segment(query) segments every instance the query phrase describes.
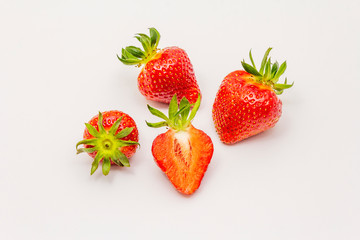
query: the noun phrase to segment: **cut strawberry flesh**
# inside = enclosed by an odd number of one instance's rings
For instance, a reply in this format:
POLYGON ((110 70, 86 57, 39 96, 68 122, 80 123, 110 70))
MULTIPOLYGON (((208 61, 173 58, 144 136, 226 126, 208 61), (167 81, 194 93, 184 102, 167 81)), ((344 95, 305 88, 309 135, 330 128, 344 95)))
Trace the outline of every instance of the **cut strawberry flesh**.
POLYGON ((185 194, 191 194, 198 188, 210 162, 213 152, 213 146, 210 138, 202 131, 190 126, 187 131, 181 131, 177 132, 171 129, 165 133, 158 136, 154 141, 152 149, 155 159, 160 168, 164 171, 177 190, 185 194))

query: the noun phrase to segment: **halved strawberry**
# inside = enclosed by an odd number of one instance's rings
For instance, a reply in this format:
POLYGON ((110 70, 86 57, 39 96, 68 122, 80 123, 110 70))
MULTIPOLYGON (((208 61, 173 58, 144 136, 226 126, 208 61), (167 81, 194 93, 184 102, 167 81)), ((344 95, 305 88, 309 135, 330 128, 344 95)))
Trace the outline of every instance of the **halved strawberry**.
POLYGON ((131 167, 128 160, 135 152, 138 144, 138 131, 135 122, 128 114, 114 110, 115 111, 100 112, 89 121, 89 123, 85 123, 86 127, 84 131, 84 140, 79 141, 76 146, 77 152, 78 154, 84 152, 88 153, 94 159, 91 170, 91 175, 95 172, 98 167, 100 161, 103 161, 102 170, 104 175, 108 175, 111 165, 114 164, 121 166, 131 167), (77 148, 83 143, 84 148, 77 148))
POLYGON ((129 46, 122 49, 121 57, 117 58, 123 63, 127 65, 132 65, 143 66, 138 77, 138 87, 142 95, 144 95, 147 99, 166 103, 170 102, 175 93, 179 98, 186 97, 191 103, 195 102, 200 91, 194 73, 193 67, 187 54, 184 50, 178 47, 169 47, 162 49, 157 49, 160 38, 159 32, 154 28, 150 28, 150 36, 143 34, 137 34, 136 37, 141 43, 144 49, 144 50, 134 46, 129 46))
POLYGON ((200 105, 200 94, 190 113, 191 104, 184 96, 178 105, 177 96, 174 94, 169 106, 169 117, 148 105, 148 108, 152 114, 165 120, 157 123, 152 123, 146 122, 148 126, 157 128, 167 125, 170 129, 166 132, 157 136, 153 142, 152 149, 152 153, 156 162, 160 168, 167 176, 177 190, 182 193, 187 194, 192 194, 198 189, 212 157, 213 153, 213 144, 210 137, 202 131, 192 126, 191 121, 194 117, 200 105))

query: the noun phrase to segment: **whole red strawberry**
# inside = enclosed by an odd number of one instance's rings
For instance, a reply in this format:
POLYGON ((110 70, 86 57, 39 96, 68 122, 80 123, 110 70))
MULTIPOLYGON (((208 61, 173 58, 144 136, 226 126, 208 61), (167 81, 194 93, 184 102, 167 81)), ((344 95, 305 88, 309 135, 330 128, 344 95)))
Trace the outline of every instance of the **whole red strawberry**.
POLYGON ((282 113, 282 101, 276 96, 282 93, 284 89, 290 88, 293 84, 289 85, 286 78, 284 84, 277 83, 280 77, 284 72, 287 66, 285 61, 281 66, 276 62, 273 65, 268 57, 271 47, 265 53, 259 72, 256 68, 250 51, 249 55, 252 65, 247 64, 243 60, 242 65, 245 70, 238 70, 228 74, 222 82, 215 99, 212 112, 214 124, 221 141, 227 144, 232 144, 264 131, 274 126, 278 121, 282 113))
POLYGON ((184 96, 179 105, 175 94, 169 105, 169 117, 148 105, 150 112, 154 115, 163 119, 164 121, 156 123, 147 123, 148 126, 158 128, 156 127, 168 126, 170 129, 166 132, 157 136, 153 142, 152 147, 152 153, 156 162, 160 168, 167 176, 177 190, 184 194, 192 194, 198 189, 212 157, 213 153, 213 144, 209 136, 202 131, 192 126, 191 121, 194 117, 200 105, 200 94, 190 113, 190 103, 184 96))
POLYGON ((159 32, 154 28, 150 28, 150 36, 143 34, 138 34, 135 36, 141 43, 144 49, 144 50, 134 46, 129 46, 122 49, 122 56, 117 58, 126 65, 134 65, 143 66, 138 78, 138 87, 140 91, 147 99, 166 103, 170 102, 174 94, 178 94, 179 100, 185 96, 191 103, 195 103, 200 92, 195 76, 192 65, 186 53, 183 49, 176 47, 169 47, 162 49, 157 49, 160 38, 159 32))
POLYGON ((84 131, 83 140, 78 142, 76 146, 78 153, 86 152, 94 159, 91 170, 91 175, 95 172, 98 167, 100 161, 103 161, 102 168, 103 174, 106 175, 109 173, 111 164, 129 167, 130 165, 128 159, 135 153, 138 143, 138 131, 134 120, 127 114, 120 111, 115 110, 113 111, 99 112, 99 114, 95 116, 87 123, 85 123, 86 127, 84 131), (83 143, 84 148, 77 148, 83 143))

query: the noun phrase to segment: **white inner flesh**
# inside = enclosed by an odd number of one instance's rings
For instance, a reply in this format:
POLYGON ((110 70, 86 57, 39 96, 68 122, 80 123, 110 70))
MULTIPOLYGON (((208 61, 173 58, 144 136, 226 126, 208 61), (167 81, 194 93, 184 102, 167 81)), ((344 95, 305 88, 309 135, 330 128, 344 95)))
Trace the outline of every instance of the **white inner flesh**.
POLYGON ((190 150, 190 145, 189 141, 190 137, 189 133, 185 131, 179 131, 174 134, 175 139, 177 140, 181 147, 183 152, 189 152, 190 150))

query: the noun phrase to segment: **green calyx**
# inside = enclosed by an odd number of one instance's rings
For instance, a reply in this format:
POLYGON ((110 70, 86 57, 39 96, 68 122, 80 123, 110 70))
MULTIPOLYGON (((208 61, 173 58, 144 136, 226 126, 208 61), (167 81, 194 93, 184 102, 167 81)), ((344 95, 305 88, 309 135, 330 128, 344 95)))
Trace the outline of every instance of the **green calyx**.
POLYGON ((197 100, 192 106, 189 102, 184 96, 181 100, 179 104, 178 103, 176 93, 172 98, 172 99, 169 105, 168 116, 156 109, 148 105, 149 111, 154 115, 164 120, 160 122, 154 123, 150 123, 146 121, 146 124, 150 127, 157 128, 167 126, 177 131, 182 131, 189 127, 191 122, 195 116, 199 108, 201 100, 201 96, 199 95, 197 100))
POLYGON ((130 134, 133 130, 133 128, 126 128, 116 134, 116 132, 120 124, 123 117, 120 117, 112 126, 108 131, 104 129, 102 122, 103 122, 103 118, 101 112, 99 112, 98 122, 99 132, 95 127, 88 123, 85 123, 86 127, 89 132, 94 138, 90 139, 85 139, 80 141, 76 144, 77 154, 84 152, 88 153, 97 152, 92 165, 91 172, 91 176, 97 169, 100 162, 103 158, 102 171, 104 175, 108 175, 111 165, 111 161, 120 166, 130 167, 129 161, 125 154, 120 151, 120 148, 133 145, 139 145, 139 143, 134 141, 127 141, 122 139, 130 134), (82 144, 90 145, 92 147, 86 148, 77 148, 82 144))
POLYGON ((262 60, 261 66, 259 71, 257 70, 250 50, 249 55, 252 65, 248 64, 243 60, 241 63, 245 71, 253 75, 256 82, 266 85, 271 86, 275 92, 275 93, 279 95, 283 93, 284 89, 287 89, 293 86, 294 83, 290 84, 287 84, 287 79, 286 77, 284 83, 278 83, 280 77, 285 71, 287 66, 286 61, 281 64, 280 67, 277 61, 275 63, 271 63, 271 58, 267 58, 272 48, 268 48, 262 60))
POLYGON ((125 48, 122 49, 122 53, 120 58, 118 54, 117 56, 119 60, 123 63, 127 65, 138 65, 145 64, 153 58, 157 52, 157 49, 160 38, 160 35, 158 31, 154 28, 150 28, 149 30, 150 32, 150 36, 140 33, 135 35, 135 39, 136 37, 140 42, 142 44, 143 50, 137 47, 133 46, 129 46, 125 48))

